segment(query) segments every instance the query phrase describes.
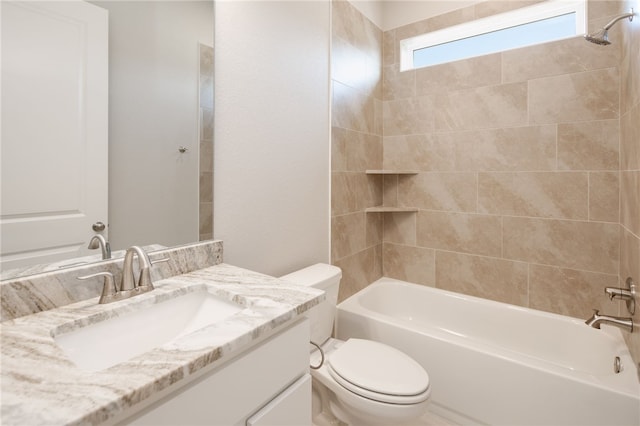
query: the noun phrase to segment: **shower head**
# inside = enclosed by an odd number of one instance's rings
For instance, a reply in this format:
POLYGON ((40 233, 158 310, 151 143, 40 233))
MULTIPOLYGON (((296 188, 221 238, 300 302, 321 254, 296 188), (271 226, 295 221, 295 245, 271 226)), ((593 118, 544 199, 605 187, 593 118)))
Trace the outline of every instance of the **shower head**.
POLYGON ((584 36, 586 40, 592 43, 599 45, 604 45, 602 46, 610 45, 611 43, 608 38, 608 30, 603 29, 595 33, 589 34, 588 34, 584 36))
POLYGON ((622 14, 614 18, 598 32, 590 34, 587 34, 584 36, 587 41, 600 45, 608 45, 612 43, 608 39, 608 30, 617 22, 622 19, 628 18, 632 22, 635 15, 633 8, 632 7, 629 13, 622 14))

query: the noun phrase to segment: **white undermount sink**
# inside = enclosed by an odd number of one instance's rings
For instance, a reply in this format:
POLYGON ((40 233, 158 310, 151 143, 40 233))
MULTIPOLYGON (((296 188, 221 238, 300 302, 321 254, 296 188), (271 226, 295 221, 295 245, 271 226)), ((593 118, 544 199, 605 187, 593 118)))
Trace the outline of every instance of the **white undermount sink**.
POLYGON ((202 289, 150 305, 144 304, 137 310, 74 330, 54 337, 57 344, 78 367, 88 371, 99 371, 135 357, 213 323, 223 320, 244 309, 242 306, 215 296, 202 289))

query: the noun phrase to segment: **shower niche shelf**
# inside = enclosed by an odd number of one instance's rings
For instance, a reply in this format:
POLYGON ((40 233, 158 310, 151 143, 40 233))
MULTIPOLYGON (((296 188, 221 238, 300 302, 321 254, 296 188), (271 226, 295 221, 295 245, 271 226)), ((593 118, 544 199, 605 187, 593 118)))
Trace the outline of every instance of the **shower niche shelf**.
POLYGON ((375 175, 413 175, 418 174, 418 170, 393 170, 381 169, 377 170, 373 169, 375 170, 366 170, 365 172, 366 174, 375 175))
MULTIPOLYGON (((381 206, 380 206, 365 208, 365 213, 411 213, 419 211, 414 207, 381 206)), ((384 169, 380 169, 378 170, 366 170, 366 174, 371 175, 413 175, 418 174, 418 170, 406 170, 384 169)))
POLYGON ((413 207, 402 207, 382 206, 378 206, 374 207, 366 208, 365 211, 367 213, 394 213, 401 212, 399 213, 409 212, 409 213, 418 211, 418 209, 413 207))

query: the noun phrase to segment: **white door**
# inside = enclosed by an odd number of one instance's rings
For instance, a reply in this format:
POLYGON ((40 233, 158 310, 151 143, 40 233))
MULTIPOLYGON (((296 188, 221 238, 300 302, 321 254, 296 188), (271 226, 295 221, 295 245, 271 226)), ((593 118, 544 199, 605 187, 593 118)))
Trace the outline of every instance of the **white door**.
POLYGON ((95 234, 91 226, 96 222, 107 223, 108 107, 108 13, 103 9, 82 1, 42 2, 2 0, 0 4, 1 26, 1 102, 1 142, 0 265, 3 270, 40 263, 46 263, 86 254, 86 247, 91 236, 95 234))

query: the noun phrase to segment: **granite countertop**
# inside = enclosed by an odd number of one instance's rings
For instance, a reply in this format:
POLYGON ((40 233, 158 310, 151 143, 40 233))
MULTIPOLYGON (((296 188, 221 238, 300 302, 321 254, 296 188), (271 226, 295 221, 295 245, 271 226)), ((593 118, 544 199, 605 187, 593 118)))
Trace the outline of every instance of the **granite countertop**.
POLYGON ((1 351, 1 420, 3 425, 27 425, 50 424, 62 425, 97 424, 121 415, 129 408, 197 372, 210 364, 233 358, 237 353, 268 334, 279 326, 292 320, 324 299, 324 294, 316 289, 292 285, 278 279, 225 264, 218 265, 157 281, 155 290, 129 299, 100 306, 95 298, 0 323, 1 351), (214 295, 241 305, 244 309, 224 320, 178 338, 163 346, 98 372, 89 372, 76 366, 53 341, 55 335, 133 311, 141 304, 151 304, 204 288, 214 295))

